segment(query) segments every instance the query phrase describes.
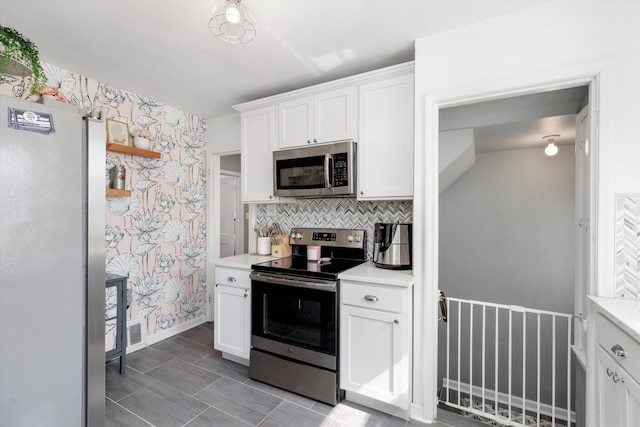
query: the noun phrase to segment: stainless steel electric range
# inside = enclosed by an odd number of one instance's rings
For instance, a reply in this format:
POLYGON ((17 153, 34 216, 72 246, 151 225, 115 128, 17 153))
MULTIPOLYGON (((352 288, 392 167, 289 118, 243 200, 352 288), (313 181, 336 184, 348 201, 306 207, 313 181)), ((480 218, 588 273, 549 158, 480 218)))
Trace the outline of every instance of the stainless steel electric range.
POLYGON ((366 261, 366 234, 365 230, 296 228, 291 231, 292 256, 252 265, 252 333, 249 377, 332 405, 340 401, 338 362, 339 300, 339 274, 366 261))

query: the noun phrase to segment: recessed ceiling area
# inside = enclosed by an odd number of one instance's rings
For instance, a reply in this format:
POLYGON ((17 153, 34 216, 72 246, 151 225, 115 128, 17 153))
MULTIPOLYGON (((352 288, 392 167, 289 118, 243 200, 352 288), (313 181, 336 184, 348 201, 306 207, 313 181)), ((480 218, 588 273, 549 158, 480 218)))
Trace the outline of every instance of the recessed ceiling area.
POLYGON ((473 128, 476 153, 543 147, 548 144, 542 138, 548 135, 561 135, 554 140, 556 145, 569 145, 575 143, 575 116, 588 102, 588 86, 581 86, 483 102, 447 108, 440 110, 440 131, 473 128))

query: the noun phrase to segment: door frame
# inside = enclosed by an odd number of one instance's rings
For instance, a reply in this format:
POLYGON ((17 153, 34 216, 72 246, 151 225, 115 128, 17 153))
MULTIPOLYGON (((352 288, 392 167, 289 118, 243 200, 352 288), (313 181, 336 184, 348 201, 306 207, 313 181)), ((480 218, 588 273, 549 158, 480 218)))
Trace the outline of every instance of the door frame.
POLYGON ((240 150, 221 153, 207 153, 207 177, 206 216, 207 240, 206 273, 206 293, 205 318, 208 323, 214 321, 213 290, 215 285, 214 280, 214 265, 212 261, 220 257, 220 208, 221 204, 220 197, 221 156, 240 154, 240 150))
MULTIPOLYGON (((612 168, 612 148, 598 141, 612 140, 613 130, 611 124, 614 107, 610 89, 614 85, 611 60, 550 72, 528 75, 517 78, 490 82, 432 93, 416 93, 415 104, 415 127, 414 228, 414 257, 425 261, 414 265, 415 288, 414 349, 414 384, 412 410, 412 417, 429 422, 435 420, 437 415, 437 368, 438 270, 439 193, 438 188, 439 109, 444 108, 551 90, 588 85, 592 136, 592 146, 590 195, 591 199, 591 268, 590 287, 596 295, 607 295, 605 280, 614 276, 614 256, 599 256, 599 252, 613 254, 614 242, 614 197, 611 184, 612 168)), ((587 411, 593 411, 593 379, 587 375, 587 411)), ((591 420, 593 414, 589 413, 586 418, 591 420)))

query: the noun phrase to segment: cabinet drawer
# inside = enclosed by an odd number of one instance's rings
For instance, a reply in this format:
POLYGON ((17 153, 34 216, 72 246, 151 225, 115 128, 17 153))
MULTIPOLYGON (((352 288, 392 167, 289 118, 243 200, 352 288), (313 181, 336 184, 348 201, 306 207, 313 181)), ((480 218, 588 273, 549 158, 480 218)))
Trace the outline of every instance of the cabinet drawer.
POLYGON ((607 354, 622 366, 636 381, 640 381, 640 344, 633 338, 601 315, 596 315, 596 342, 603 347, 607 354), (624 356, 616 355, 616 350, 624 352, 624 356))
POLYGON ((403 288, 380 286, 350 282, 342 282, 341 286, 342 298, 342 303, 354 306, 390 312, 401 313, 407 310, 407 298, 408 293, 407 289, 403 288))
POLYGON ((243 270, 231 268, 223 267, 215 267, 215 283, 218 284, 233 286, 241 288, 250 289, 251 287, 251 283, 248 270, 243 270))

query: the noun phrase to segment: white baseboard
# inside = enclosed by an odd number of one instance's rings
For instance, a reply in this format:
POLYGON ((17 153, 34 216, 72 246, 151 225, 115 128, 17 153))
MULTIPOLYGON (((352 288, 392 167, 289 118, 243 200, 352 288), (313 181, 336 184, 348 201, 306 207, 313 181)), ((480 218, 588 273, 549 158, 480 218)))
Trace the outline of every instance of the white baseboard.
POLYGON ((168 329, 161 330, 152 335, 147 336, 147 345, 149 346, 176 335, 180 333, 204 323, 206 320, 204 315, 202 316, 185 322, 168 329))

